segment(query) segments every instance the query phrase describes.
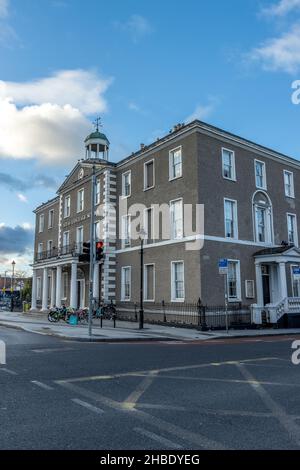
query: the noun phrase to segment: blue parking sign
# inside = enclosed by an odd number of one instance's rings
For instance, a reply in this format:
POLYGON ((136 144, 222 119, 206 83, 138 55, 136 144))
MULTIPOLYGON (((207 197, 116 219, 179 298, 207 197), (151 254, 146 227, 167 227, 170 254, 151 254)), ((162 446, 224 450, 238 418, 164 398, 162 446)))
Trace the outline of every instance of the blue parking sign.
POLYGON ((219 262, 219 274, 224 275, 226 275, 228 272, 228 260, 226 259, 220 259, 219 262))

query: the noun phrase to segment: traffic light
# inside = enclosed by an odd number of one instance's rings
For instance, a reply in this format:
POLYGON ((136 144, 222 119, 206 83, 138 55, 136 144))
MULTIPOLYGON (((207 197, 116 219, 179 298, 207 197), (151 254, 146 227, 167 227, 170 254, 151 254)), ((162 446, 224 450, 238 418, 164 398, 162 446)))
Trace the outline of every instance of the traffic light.
POLYGON ((84 242, 83 245, 82 254, 79 255, 79 261, 84 262, 88 262, 90 259, 90 243, 88 242, 84 242))
POLYGON ((103 259, 104 254, 103 253, 104 247, 104 243, 103 241, 100 241, 96 242, 96 260, 99 261, 103 259))

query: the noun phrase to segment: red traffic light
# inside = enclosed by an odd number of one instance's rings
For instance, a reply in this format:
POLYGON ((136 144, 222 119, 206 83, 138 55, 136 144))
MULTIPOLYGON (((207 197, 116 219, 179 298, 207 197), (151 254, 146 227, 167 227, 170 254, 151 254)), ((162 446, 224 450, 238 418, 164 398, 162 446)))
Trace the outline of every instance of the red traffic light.
POLYGON ((103 241, 100 241, 96 242, 96 249, 99 250, 103 249, 104 246, 104 242, 103 241))

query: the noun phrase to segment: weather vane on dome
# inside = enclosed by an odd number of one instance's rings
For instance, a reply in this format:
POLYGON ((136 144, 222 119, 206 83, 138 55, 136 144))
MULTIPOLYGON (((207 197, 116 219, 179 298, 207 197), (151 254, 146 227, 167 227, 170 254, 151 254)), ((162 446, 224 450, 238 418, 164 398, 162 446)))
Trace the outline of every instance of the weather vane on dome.
POLYGON ((97 117, 94 122, 95 123, 93 123, 95 127, 97 132, 99 131, 99 127, 102 127, 101 121, 101 117, 97 117))

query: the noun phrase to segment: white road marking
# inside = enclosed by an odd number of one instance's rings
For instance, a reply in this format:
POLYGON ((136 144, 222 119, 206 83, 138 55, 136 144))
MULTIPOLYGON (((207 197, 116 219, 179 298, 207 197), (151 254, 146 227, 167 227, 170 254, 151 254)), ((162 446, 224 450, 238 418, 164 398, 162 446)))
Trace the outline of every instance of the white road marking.
POLYGON ((18 375, 17 372, 14 371, 9 369, 0 367, 0 371, 2 371, 12 375, 18 375))
POLYGON ((274 417, 279 421, 282 426, 288 433, 291 439, 293 439, 297 444, 300 448, 300 428, 279 404, 275 402, 269 394, 248 370, 244 364, 237 364, 238 368, 242 374, 251 386, 257 393, 260 397, 262 401, 265 405, 272 413, 274 417))
POLYGON ((137 388, 133 391, 123 403, 123 405, 129 409, 134 409, 137 403, 141 397, 152 384, 154 380, 157 375, 157 372, 152 372, 146 376, 139 384, 137 388))
MULTIPOLYGON (((135 413, 134 417, 151 426, 157 427, 160 431, 164 431, 191 443, 195 444, 197 448, 199 447, 214 450, 224 450, 226 449, 224 445, 201 434, 192 432, 153 416, 135 408, 135 413)), ((103 404, 118 411, 122 411, 126 413, 132 413, 132 411, 127 408, 121 403, 79 386, 70 382, 73 380, 57 380, 57 384, 70 390, 75 393, 92 400, 103 404)))
POLYGON ((34 380, 32 380, 31 383, 32 383, 43 389, 48 390, 53 390, 53 387, 50 386, 41 382, 34 380))
POLYGON ((70 400, 74 401, 73 402, 86 408, 98 414, 100 414, 104 413, 104 410, 101 409, 92 405, 89 403, 76 398, 70 400))
POLYGON ((74 351, 74 348, 45 348, 43 349, 33 349, 30 351, 37 353, 44 353, 59 352, 70 351, 74 351))
POLYGON ((170 447, 176 449, 182 449, 182 446, 173 442, 163 437, 151 432, 146 430, 142 428, 137 427, 133 429, 135 430, 134 431, 157 442, 158 442, 167 447, 170 447))

